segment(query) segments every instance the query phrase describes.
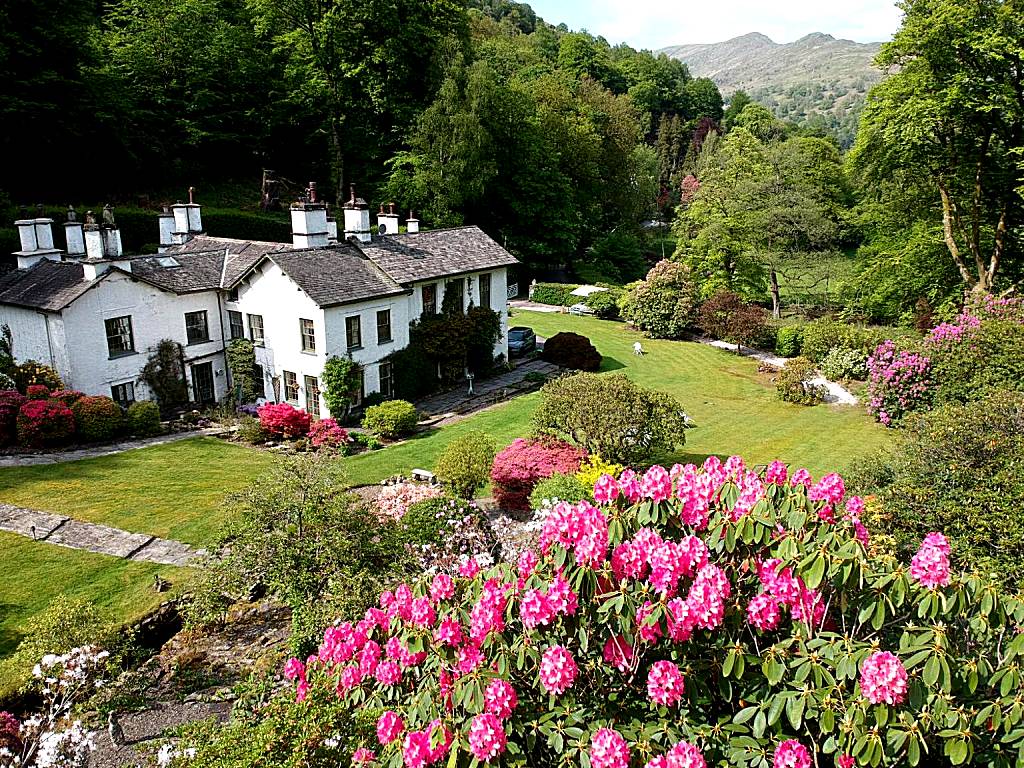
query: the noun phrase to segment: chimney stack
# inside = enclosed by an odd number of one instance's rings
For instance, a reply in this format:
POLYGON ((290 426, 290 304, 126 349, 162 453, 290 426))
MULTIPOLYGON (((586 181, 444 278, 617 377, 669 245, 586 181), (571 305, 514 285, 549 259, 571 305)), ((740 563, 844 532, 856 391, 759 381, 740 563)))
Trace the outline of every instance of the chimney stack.
POLYGON ((97 223, 92 211, 87 212, 84 230, 87 257, 92 260, 113 259, 119 259, 123 252, 120 234, 113 216, 113 208, 109 204, 104 207, 101 223, 97 223))
POLYGON ((328 245, 328 227, 326 206, 318 201, 316 183, 310 182, 303 199, 291 205, 291 216, 293 243, 294 248, 303 248, 324 247, 328 245))
POLYGON ((40 209, 40 216, 33 219, 25 218, 14 221, 19 233, 21 249, 14 254, 17 258, 19 269, 26 269, 45 259, 53 261, 61 261, 61 251, 53 247, 52 225, 54 220, 42 217, 40 209))
POLYGON ((175 239, 176 219, 169 206, 164 206, 163 210, 158 216, 159 238, 159 245, 158 252, 163 253, 171 246, 175 244, 175 239))
POLYGON ((392 235, 399 233, 399 218, 395 211, 395 203, 389 203, 387 214, 382 203, 378 215, 378 225, 381 225, 385 228, 383 234, 392 235))
MULTIPOLYGON (((183 244, 202 233, 201 207, 194 202, 194 187, 188 187, 189 201, 186 205, 178 201, 172 208, 174 220, 174 228, 172 232, 172 244, 183 244)), ((161 229, 164 225, 161 220, 161 229)), ((161 236, 161 245, 163 239, 161 236)))
POLYGON ((415 216, 414 212, 410 211, 406 224, 407 233, 412 234, 418 233, 420 224, 419 220, 415 216))
POLYGON ((360 242, 367 243, 371 240, 369 211, 366 201, 356 196, 355 187, 350 185, 350 200, 343 206, 344 226, 344 238, 356 237, 360 242))
POLYGON ((336 218, 331 215, 330 206, 328 203, 326 206, 327 220, 327 235, 329 244, 334 245, 338 243, 338 224, 336 218))
POLYGON ((69 205, 67 211, 67 218, 64 226, 65 230, 66 252, 67 258, 73 260, 78 260, 86 256, 86 250, 83 224, 77 220, 77 213, 73 206, 69 205))

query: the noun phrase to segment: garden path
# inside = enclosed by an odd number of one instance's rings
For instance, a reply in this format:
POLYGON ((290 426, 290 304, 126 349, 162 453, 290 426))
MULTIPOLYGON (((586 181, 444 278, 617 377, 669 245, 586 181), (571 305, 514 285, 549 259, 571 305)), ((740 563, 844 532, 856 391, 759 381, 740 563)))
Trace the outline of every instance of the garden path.
POLYGON ((51 544, 132 560, 180 567, 191 565, 205 554, 204 550, 194 549, 186 544, 145 534, 133 533, 112 527, 80 521, 66 516, 0 503, 0 531, 5 531, 51 544))
POLYGON ((130 440, 89 448, 49 453, 12 455, 0 456, 0 468, 56 464, 112 455, 132 450, 165 444, 198 437, 219 435, 226 431, 220 427, 213 427, 204 429, 182 432, 155 437, 130 440))

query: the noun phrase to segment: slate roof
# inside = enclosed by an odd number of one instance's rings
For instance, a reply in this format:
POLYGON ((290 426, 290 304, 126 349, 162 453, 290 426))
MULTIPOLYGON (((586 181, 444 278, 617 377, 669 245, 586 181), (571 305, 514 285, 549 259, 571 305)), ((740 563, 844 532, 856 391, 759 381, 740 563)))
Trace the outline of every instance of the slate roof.
POLYGON ((364 252, 397 282, 404 284, 518 264, 518 260, 475 225, 457 228, 433 230, 410 234, 374 237, 371 243, 358 245, 364 252))
POLYGON ((191 253, 209 251, 227 252, 226 264, 223 264, 223 279, 221 287, 230 286, 253 267, 265 256, 271 253, 292 250, 291 243, 282 243, 232 239, 199 235, 183 245, 175 246, 168 250, 168 254, 179 253, 191 253))
POLYGON ((94 283, 85 279, 83 265, 69 262, 56 262, 42 259, 30 268, 12 270, 0 276, 0 303, 48 311, 60 311, 86 292, 94 283))
POLYGON ((327 307, 356 302, 379 297, 399 295, 408 292, 352 245, 345 243, 331 247, 274 252, 267 256, 313 300, 321 307, 327 307))

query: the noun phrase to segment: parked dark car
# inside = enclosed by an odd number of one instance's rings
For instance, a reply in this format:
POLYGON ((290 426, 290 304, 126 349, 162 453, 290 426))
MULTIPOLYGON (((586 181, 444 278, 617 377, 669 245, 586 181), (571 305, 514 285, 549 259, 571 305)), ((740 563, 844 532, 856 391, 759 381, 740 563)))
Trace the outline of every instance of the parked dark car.
POLYGON ((532 329, 528 327, 517 326, 509 329, 508 334, 508 342, 509 356, 518 356, 527 354, 536 350, 537 342, 536 335, 532 329))

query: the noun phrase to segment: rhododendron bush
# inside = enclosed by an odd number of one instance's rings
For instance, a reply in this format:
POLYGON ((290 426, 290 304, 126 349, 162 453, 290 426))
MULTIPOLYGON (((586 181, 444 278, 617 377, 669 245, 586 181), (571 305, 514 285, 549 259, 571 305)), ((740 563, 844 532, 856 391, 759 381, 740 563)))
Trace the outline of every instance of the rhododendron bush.
POLYGON ((712 457, 705 464, 602 477, 594 488, 595 503, 557 504, 545 519, 538 550, 523 552, 516 563, 483 568, 474 560, 384 593, 360 622, 329 627, 315 656, 289 660, 284 675, 296 685, 296 707, 312 707, 327 694, 376 717, 376 734, 362 742, 338 747, 356 764, 412 767, 481 765, 675 768, 717 765, 790 767, 959 763, 1011 766, 1024 759, 1024 604, 999 593, 995 585, 950 571, 948 541, 938 532, 928 535, 910 564, 869 553, 860 498, 846 496, 843 479, 834 473, 814 481, 804 469, 792 473, 778 462, 757 473, 734 457, 724 464, 712 457))

